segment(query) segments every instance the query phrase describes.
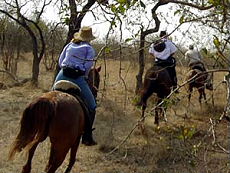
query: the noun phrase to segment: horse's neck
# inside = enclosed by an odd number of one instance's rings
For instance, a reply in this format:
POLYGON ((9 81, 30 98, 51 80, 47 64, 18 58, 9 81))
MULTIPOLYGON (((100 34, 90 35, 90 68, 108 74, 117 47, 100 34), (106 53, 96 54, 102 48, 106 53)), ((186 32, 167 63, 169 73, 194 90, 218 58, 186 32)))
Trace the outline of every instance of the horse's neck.
POLYGON ((99 75, 97 71, 95 70, 94 70, 90 72, 88 78, 88 82, 90 86, 91 84, 91 87, 96 87, 98 90, 99 84, 99 79, 100 81, 99 76, 99 75))

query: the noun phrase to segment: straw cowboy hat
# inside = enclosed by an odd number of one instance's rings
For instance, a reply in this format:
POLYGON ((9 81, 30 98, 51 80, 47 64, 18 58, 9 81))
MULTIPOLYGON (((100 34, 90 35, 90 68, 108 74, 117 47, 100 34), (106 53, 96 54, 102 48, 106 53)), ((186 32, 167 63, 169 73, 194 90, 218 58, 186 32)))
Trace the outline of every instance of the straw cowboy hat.
POLYGON ((85 26, 81 28, 80 31, 75 33, 73 39, 73 41, 90 41, 95 39, 96 38, 92 33, 92 28, 87 26, 85 26))

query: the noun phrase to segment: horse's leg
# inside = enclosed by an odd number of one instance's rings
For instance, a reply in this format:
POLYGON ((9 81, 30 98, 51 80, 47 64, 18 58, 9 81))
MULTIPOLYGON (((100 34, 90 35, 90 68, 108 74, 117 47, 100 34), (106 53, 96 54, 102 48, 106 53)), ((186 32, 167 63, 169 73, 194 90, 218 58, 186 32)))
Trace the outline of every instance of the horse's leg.
POLYGON ((154 90, 150 87, 146 88, 142 94, 141 98, 142 108, 142 116, 141 116, 143 119, 144 121, 144 114, 147 106, 147 102, 148 98, 152 95, 154 90))
POLYGON ((141 130, 142 134, 146 134, 144 125, 145 115, 144 116, 147 105, 147 102, 148 98, 152 95, 153 91, 150 87, 146 87, 144 91, 142 92, 141 97, 141 102, 140 102, 142 106, 141 123, 140 121, 139 127, 141 130))
POLYGON ((48 172, 49 169, 52 164, 52 163, 54 159, 54 147, 51 146, 50 151, 50 155, 48 163, 46 167, 45 172, 48 172))
POLYGON ((146 102, 142 104, 142 111, 141 118, 144 120, 145 117, 144 116, 146 108, 147 107, 146 102))
POLYGON ((146 96, 146 92, 143 92, 141 96, 141 101, 140 102, 142 107, 142 111, 141 118, 143 118, 144 121, 144 116, 147 105, 147 100, 148 98, 146 96))
POLYGON ((201 109, 202 109, 202 102, 203 92, 203 88, 199 88, 198 90, 199 94, 199 101, 201 109))
POLYGON ((159 113, 158 115, 159 108, 156 108, 155 111, 155 120, 154 125, 155 123, 158 127, 159 125, 159 113))
POLYGON ((161 113, 163 114, 163 118, 166 123, 167 121, 167 117, 166 113, 167 107, 164 107, 164 105, 161 109, 161 113))
POLYGON ((193 87, 190 85, 189 84, 188 93, 188 107, 190 104, 191 98, 192 90, 193 92, 193 87))
POLYGON ((78 137, 75 144, 73 144, 75 145, 71 147, 70 159, 69 164, 65 172, 65 173, 69 173, 71 170, 76 160, 76 155, 79 145, 81 137, 82 136, 78 137))
POLYGON ((47 173, 55 173, 55 172, 62 163, 64 161, 65 157, 68 152, 69 148, 59 145, 57 145, 51 144, 51 153, 49 163, 47 167, 46 168, 47 173))
POLYGON ((207 102, 205 90, 205 88, 203 88, 202 93, 203 93, 203 97, 205 101, 206 104, 207 102))
POLYGON ((156 108, 155 111, 155 120, 154 125, 155 123, 158 127, 159 125, 159 116, 161 116, 162 115, 165 122, 167 121, 167 119, 164 108, 160 107, 158 108, 156 108))
MULTIPOLYGON (((160 115, 162 110, 160 109, 163 109, 157 106, 155 109, 155 122, 154 122, 158 127, 159 125, 159 113, 160 115)), ((159 105, 162 101, 162 99, 158 99, 157 105, 159 105)))
POLYGON ((33 146, 29 151, 28 159, 27 162, 23 167, 22 173, 30 173, 31 171, 31 164, 34 153, 38 144, 39 143, 34 144, 33 146))

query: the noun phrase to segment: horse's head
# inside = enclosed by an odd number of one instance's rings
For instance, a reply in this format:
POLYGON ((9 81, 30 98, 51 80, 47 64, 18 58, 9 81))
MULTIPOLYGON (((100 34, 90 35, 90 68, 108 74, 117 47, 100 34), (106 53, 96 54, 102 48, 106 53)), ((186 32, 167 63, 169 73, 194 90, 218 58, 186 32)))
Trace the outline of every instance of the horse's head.
POLYGON ((101 66, 100 66, 96 68, 92 68, 89 72, 88 77, 88 83, 91 90, 95 98, 97 97, 97 93, 99 88, 100 80, 100 74, 99 74, 101 70, 101 66))

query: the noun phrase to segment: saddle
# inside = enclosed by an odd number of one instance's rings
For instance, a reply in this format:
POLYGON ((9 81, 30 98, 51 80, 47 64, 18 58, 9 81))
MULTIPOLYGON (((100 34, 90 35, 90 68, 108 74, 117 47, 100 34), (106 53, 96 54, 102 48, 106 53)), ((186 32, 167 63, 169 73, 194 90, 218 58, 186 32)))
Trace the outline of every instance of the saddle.
POLYGON ((53 86, 52 90, 64 92, 69 94, 73 96, 78 100, 82 107, 85 115, 89 117, 89 112, 88 108, 85 103, 80 96, 81 89, 80 88, 78 85, 70 81, 65 80, 61 80, 57 82, 53 85, 53 86))
POLYGON ((163 60, 157 59, 159 60, 155 62, 154 66, 159 68, 160 71, 160 69, 163 70, 163 69, 167 70, 168 73, 170 77, 173 84, 172 84, 176 89, 177 84, 177 80, 176 73, 175 69, 176 61, 174 57, 170 56, 167 60, 163 60))
POLYGON ((162 60, 158 58, 155 58, 158 60, 155 62, 155 66, 164 67, 170 67, 175 66, 176 61, 174 57, 171 56, 169 57, 165 60, 162 60))
POLYGON ((53 85, 52 91, 53 90, 62 91, 66 92, 70 92, 71 89, 71 93, 72 92, 76 94, 79 95, 81 91, 80 87, 76 84, 70 81, 65 80, 61 80, 57 82, 53 85))
POLYGON ((199 62, 194 62, 196 63, 190 63, 189 66, 191 69, 196 69, 202 71, 206 71, 205 67, 204 67, 203 63, 199 62))

